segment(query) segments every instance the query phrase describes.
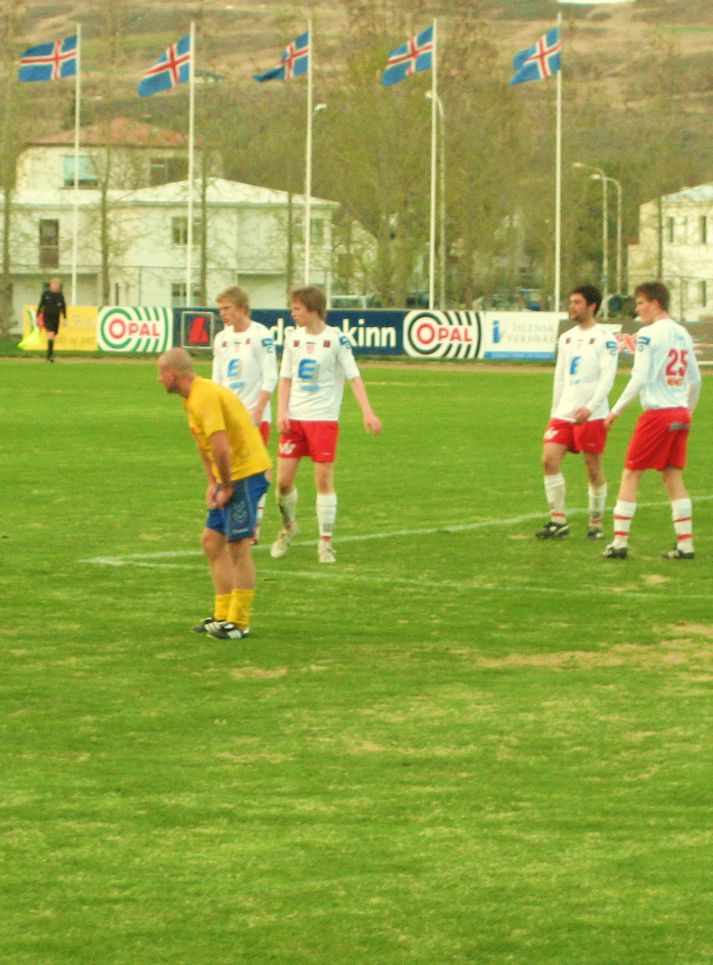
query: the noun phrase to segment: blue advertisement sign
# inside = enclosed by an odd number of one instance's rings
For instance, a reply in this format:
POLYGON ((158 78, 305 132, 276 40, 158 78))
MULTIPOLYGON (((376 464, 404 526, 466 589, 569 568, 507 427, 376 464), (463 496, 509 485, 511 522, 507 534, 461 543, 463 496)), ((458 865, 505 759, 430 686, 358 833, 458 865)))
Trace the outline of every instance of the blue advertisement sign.
MULTIPOLYGON (((377 357, 393 357, 406 356, 418 359, 462 360, 493 359, 553 359, 559 319, 558 313, 528 312, 496 313, 459 310, 433 310, 329 309, 326 322, 348 338, 356 356, 377 357)), ((194 350, 211 350, 213 338, 222 327, 217 309, 209 308, 174 308, 174 344, 194 350)), ((284 343, 285 335, 295 327, 288 309, 253 309, 250 317, 269 328, 278 352, 284 343)))

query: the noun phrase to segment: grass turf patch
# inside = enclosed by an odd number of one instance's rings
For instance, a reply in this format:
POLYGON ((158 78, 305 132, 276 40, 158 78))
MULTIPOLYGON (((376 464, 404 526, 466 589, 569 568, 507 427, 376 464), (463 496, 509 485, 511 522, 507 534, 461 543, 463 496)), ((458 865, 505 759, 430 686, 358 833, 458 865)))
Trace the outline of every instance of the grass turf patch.
MULTIPOLYGON (((538 455, 550 397, 550 373, 367 367, 363 372, 385 432, 377 439, 364 435, 354 400, 346 399, 338 465, 337 567, 318 566, 311 467, 299 471, 301 536, 286 560, 272 561, 263 545, 255 552, 259 579, 252 638, 236 645, 199 639, 187 629, 209 610, 212 593, 197 539, 203 522, 203 478, 179 401, 163 393, 152 366, 60 361, 56 366, 0 361, 1 596, 3 827, 0 872, 0 949, 12 963, 331 961, 696 962, 713 959, 707 850, 710 846, 711 622, 710 456, 703 441, 711 406, 705 388, 692 437, 688 480, 694 500, 697 559, 689 565, 660 559, 671 540, 670 514, 658 477, 645 478, 628 561, 604 561, 586 539, 586 483, 579 459, 565 461, 574 533, 561 543, 533 539, 546 515, 538 455)), ((634 411, 612 430, 606 461, 613 496, 634 411)), ((279 524, 271 502, 263 535, 267 545, 279 524)))

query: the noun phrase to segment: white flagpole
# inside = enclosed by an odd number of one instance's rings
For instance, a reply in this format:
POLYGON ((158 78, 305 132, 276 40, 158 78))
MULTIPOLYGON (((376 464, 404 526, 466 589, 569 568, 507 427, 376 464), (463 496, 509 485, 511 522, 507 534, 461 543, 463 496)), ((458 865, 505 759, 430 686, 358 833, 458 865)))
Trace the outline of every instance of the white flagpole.
POLYGON ((80 123, 81 110, 80 106, 81 92, 81 24, 77 23, 76 28, 77 43, 76 50, 75 99, 74 150, 73 212, 72 233, 71 286, 71 305, 77 305, 77 276, 78 242, 79 159, 80 123))
POLYGON ((194 166, 195 118, 195 42, 195 24, 191 20, 190 29, 189 92, 189 142, 188 165, 187 231, 186 270, 186 305, 190 306, 192 302, 192 286, 193 224, 194 166))
MULTIPOLYGON (((561 205, 562 155, 562 77, 564 60, 560 51, 560 68, 557 73, 556 94, 556 156, 555 213, 554 293, 554 300, 553 311, 559 311, 561 295, 561 205)), ((560 40, 562 45, 562 17, 560 11, 557 22, 560 40)))
POLYGON ((433 25, 432 54, 431 125, 431 173, 430 196, 430 225, 429 248, 429 309, 433 310, 434 306, 435 272, 436 223, 437 141, 437 104, 438 100, 437 89, 437 18, 434 18, 433 25))
POLYGON ((307 83, 307 121, 305 171, 305 187, 303 228, 304 232, 304 284, 308 285, 310 281, 311 243, 311 205, 312 183, 312 147, 313 95, 312 78, 313 48, 314 50, 311 18, 308 22, 308 60, 307 83))

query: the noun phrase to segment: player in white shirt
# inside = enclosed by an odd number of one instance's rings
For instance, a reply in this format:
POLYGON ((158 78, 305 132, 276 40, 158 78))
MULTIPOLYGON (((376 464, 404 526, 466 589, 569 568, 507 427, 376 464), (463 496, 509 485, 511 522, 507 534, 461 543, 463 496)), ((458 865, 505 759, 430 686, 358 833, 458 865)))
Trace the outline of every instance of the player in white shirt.
POLYGON ((334 465, 338 433, 338 419, 346 379, 362 411, 365 429, 374 435, 381 431, 381 422, 372 410, 348 338, 338 329, 326 325, 326 299, 323 291, 311 285, 293 290, 291 297, 291 315, 297 329, 285 337, 279 380, 277 426, 280 432, 278 459, 278 503, 283 525, 271 549, 271 557, 278 559, 285 556, 298 530, 296 521, 297 493, 295 478, 302 456, 309 456, 314 464, 317 495, 316 508, 320 536, 317 559, 323 563, 335 563, 332 537, 337 509, 337 497, 334 487, 334 465))
POLYGON ((662 480, 670 498, 676 546, 661 555, 668 559, 694 559, 692 532, 692 505, 683 480, 691 418, 700 394, 701 378, 692 340, 687 330, 669 317, 670 292, 663 283, 656 281, 641 284, 635 290, 636 310, 644 327, 637 337, 634 363, 630 380, 605 421, 608 428, 638 393, 644 411, 639 418, 629 443, 614 515, 614 539, 602 555, 606 558, 626 558, 628 554, 628 539, 631 522, 636 510, 638 489, 642 475, 648 468, 662 472, 662 480))
POLYGON ((260 430, 264 443, 268 443, 271 419, 270 401, 278 380, 277 366, 272 336, 266 327, 250 318, 250 308, 247 294, 235 285, 222 292, 216 300, 224 329, 215 336, 213 346, 212 380, 230 389, 243 403, 251 414, 253 422, 260 430))
POLYGON ((551 416, 543 438, 542 461, 545 491, 550 511, 550 520, 535 535, 541 539, 562 538, 570 533, 565 507, 566 485, 561 469, 563 458, 567 451, 582 453, 588 477, 589 515, 588 540, 602 537, 602 521, 607 495, 607 486, 603 468, 603 454, 606 442, 604 419, 608 412, 608 396, 616 375, 618 356, 617 343, 610 329, 598 323, 596 317, 602 295, 595 286, 583 285, 573 290, 569 299, 569 318, 578 324, 562 334, 558 341, 551 416))

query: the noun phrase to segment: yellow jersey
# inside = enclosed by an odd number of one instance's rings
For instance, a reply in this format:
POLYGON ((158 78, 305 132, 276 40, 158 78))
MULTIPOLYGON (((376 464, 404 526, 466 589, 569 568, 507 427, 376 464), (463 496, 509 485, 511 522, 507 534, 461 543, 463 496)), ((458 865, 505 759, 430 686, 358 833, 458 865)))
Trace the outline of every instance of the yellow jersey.
POLYGON ((220 430, 226 433, 231 453, 231 479, 239 480, 271 468, 272 462, 258 430, 253 424, 245 406, 230 390, 203 377, 195 376, 188 396, 184 401, 184 407, 188 415, 189 426, 201 449, 207 457, 216 480, 220 480, 218 468, 214 461, 210 443, 211 436, 220 430))

